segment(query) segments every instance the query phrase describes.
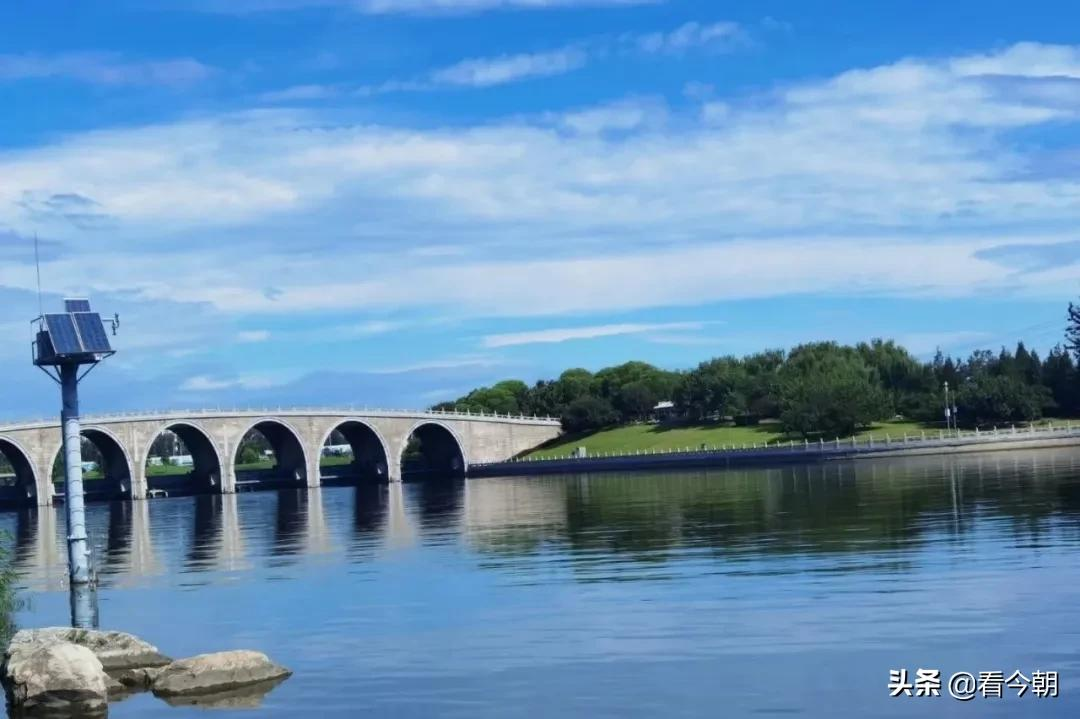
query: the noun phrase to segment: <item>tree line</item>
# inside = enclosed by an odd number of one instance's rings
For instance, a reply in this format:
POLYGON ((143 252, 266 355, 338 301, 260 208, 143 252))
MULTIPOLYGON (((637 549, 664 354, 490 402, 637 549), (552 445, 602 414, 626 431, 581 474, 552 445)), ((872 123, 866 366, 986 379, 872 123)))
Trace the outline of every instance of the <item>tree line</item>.
POLYGON ((690 422, 729 421, 744 425, 776 420, 788 434, 810 437, 845 435, 896 415, 927 423, 944 422, 945 384, 950 388, 949 404, 956 408, 958 423, 969 428, 1036 420, 1044 416, 1080 417, 1080 305, 1068 305, 1066 338, 1043 358, 1020 342, 1012 349, 976 350, 966 358, 948 356, 939 351, 931 361, 921 361, 892 340, 876 339, 851 346, 828 341, 803 344, 788 350, 769 350, 741 357, 727 356, 706 360, 690 371, 670 371, 637 360, 591 372, 580 367, 564 371, 557 379, 537 381, 532 387, 519 380, 508 380, 474 390, 456 400, 435 405, 434 409, 560 417, 567 432, 582 432, 648 419, 659 401, 672 400, 677 418, 690 422))

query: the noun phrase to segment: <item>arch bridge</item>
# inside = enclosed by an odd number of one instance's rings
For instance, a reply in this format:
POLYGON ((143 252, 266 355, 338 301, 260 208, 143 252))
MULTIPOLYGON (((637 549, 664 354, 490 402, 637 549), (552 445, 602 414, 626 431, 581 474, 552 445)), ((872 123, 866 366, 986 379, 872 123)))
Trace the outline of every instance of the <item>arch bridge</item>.
MULTIPOLYGON (((559 435, 559 422, 552 418, 426 411, 316 409, 183 411, 83 417, 82 436, 91 446, 94 476, 86 482, 88 496, 142 499, 157 493, 234 493, 250 485, 273 486, 307 486, 364 481, 401 481, 403 476, 444 475, 467 476, 470 464, 505 461, 559 435), (185 448, 182 464, 154 467, 163 439, 185 448)), ((0 453, 8 462, 0 471, 0 499, 6 503, 49 505, 58 494, 53 478, 62 444, 59 421, 36 421, 0 426, 0 453)))

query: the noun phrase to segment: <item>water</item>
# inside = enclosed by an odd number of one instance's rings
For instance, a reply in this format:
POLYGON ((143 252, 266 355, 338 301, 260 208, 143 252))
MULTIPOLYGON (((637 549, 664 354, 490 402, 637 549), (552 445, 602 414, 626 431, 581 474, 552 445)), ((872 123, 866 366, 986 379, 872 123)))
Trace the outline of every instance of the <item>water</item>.
MULTIPOLYGON (((101 626, 135 632, 175 656, 235 648, 256 648, 294 669, 295 675, 264 698, 256 716, 530 717, 897 716, 1079 716, 1080 454, 1080 450, 912 459, 745 471, 525 478, 275 492, 90 506, 90 527, 101 578, 101 626), (958 671, 1058 670, 1060 698, 977 699, 887 698, 890 668, 939 668, 946 678, 958 671)), ((21 627, 67 623, 61 515, 50 509, 0 515, 0 524, 11 533, 27 606, 17 616, 21 627)), ((111 717, 205 717, 205 710, 168 707, 148 694, 111 705, 111 717)))

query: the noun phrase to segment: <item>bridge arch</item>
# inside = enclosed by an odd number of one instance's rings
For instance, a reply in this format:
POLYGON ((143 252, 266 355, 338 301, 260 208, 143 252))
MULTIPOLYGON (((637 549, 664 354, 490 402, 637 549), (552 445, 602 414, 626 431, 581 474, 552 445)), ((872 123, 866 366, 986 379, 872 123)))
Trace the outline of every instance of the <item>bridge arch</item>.
POLYGON ((420 420, 414 424, 406 435, 399 460, 402 475, 423 476, 459 477, 466 474, 469 462, 465 444, 458 433, 450 426, 438 420, 420 420))
POLYGON ((376 479, 385 481, 388 477, 391 459, 389 446, 381 432, 369 422, 357 418, 349 417, 338 422, 325 433, 318 445, 320 475, 321 483, 335 484, 376 479), (351 450, 352 460, 345 471, 335 469, 332 462, 324 462, 323 453, 335 431, 344 437, 351 450))
POLYGON ((286 486, 306 485, 308 472, 307 457, 301 433, 289 423, 282 419, 273 417, 262 417, 248 423, 238 436, 234 446, 232 461, 236 479, 236 490, 249 483, 286 486), (241 463, 241 454, 246 441, 254 431, 264 438, 272 451, 274 459, 273 466, 266 466, 266 461, 241 463))
MULTIPOLYGON (((81 436, 92 444, 100 455, 101 461, 96 472, 84 472, 84 493, 88 499, 105 499, 132 498, 133 464, 128 448, 112 431, 102 426, 92 425, 82 427, 81 436)), ((53 483, 63 486, 63 462, 62 457, 63 445, 61 441, 53 453, 53 483)))
POLYGON ((183 420, 163 424, 154 433, 141 455, 146 460, 146 484, 149 491, 162 490, 171 495, 222 491, 223 464, 217 447, 208 432, 196 422, 183 420), (165 432, 171 432, 182 442, 190 458, 190 464, 174 465, 177 469, 168 471, 153 471, 150 463, 151 453, 154 445, 165 432), (180 471, 189 467, 189 472, 180 471))
POLYGON ((0 453, 10 466, 13 475, 9 484, 5 477, 0 484, 0 503, 10 506, 27 506, 36 504, 39 491, 38 476, 29 454, 21 444, 13 439, 0 436, 0 453))

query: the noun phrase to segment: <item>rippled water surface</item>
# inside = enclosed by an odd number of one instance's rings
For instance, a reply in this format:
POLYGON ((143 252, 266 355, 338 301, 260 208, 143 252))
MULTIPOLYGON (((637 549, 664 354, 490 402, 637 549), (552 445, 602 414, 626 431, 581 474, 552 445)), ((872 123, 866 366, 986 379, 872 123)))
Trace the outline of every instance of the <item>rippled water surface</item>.
MULTIPOLYGON (((499 479, 259 493, 90 505, 90 526, 100 575, 100 625, 140 634, 174 657, 231 648, 257 648, 294 669, 295 675, 264 698, 257 716, 531 717, 699 717, 789 714, 816 717, 877 716, 1080 716, 1080 450, 846 463, 767 470, 499 479), (1008 699, 888 698, 889 669, 963 671, 1059 670, 1061 697, 1008 699)), ((0 525, 11 533, 27 606, 18 615, 21 627, 67 623, 62 512, 44 509, 0 515, 0 525)), ((148 694, 111 706, 110 717, 206 717, 206 710, 168 707, 148 694)))

